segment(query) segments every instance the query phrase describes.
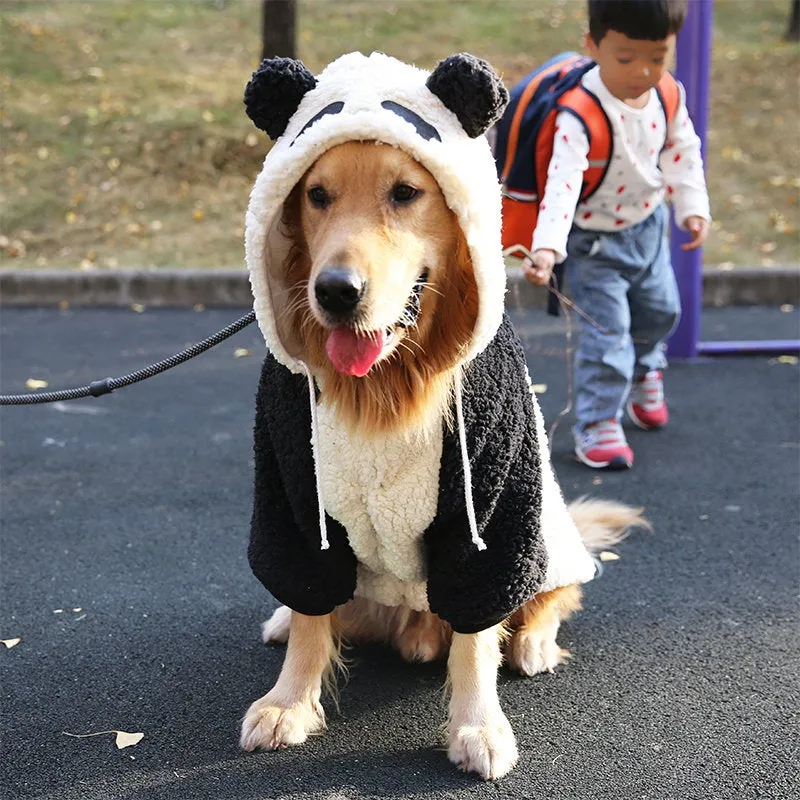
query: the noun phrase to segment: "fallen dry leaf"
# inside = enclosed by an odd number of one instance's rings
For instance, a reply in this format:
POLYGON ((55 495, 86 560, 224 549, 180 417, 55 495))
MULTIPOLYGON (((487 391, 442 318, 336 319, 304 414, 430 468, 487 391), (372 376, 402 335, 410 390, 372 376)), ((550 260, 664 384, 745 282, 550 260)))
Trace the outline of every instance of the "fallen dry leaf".
POLYGON ((145 306, 141 304, 132 304, 131 307, 132 310, 137 313, 143 313, 145 310, 145 306))
POLYGON ((795 356, 787 355, 782 355, 777 358, 779 363, 794 365, 798 364, 799 359, 795 356))
POLYGON ((64 731, 63 734, 74 738, 87 738, 104 735, 112 734, 116 734, 115 742, 118 749, 121 749, 135 745, 144 737, 144 733, 139 732, 135 733, 131 733, 119 730, 108 730, 94 733, 84 734, 75 734, 64 731))
POLYGON ((16 638, 6 639, 0 640, 1 643, 8 649, 15 647, 21 641, 21 637, 14 637, 16 638))
POLYGON ((784 313, 789 313, 793 311, 795 307, 791 304, 784 304, 780 306, 780 311, 784 313))
POLYGON ((252 351, 247 348, 236 348, 234 351, 234 357, 237 358, 247 357, 251 355, 252 351))
POLYGON ((35 390, 45 388, 48 386, 48 382, 45 380, 30 378, 26 380, 25 387, 30 390, 35 390))
POLYGON ((537 394, 542 394, 546 392, 548 388, 547 384, 533 384, 532 387, 533 391, 537 394))
POLYGON ((130 733, 122 731, 116 731, 116 738, 115 742, 118 749, 122 749, 131 746, 136 745, 144 736, 144 734, 140 732, 134 733, 130 733))
POLYGON ((615 561, 620 559, 619 555, 610 551, 601 551, 599 554, 600 561, 615 561))

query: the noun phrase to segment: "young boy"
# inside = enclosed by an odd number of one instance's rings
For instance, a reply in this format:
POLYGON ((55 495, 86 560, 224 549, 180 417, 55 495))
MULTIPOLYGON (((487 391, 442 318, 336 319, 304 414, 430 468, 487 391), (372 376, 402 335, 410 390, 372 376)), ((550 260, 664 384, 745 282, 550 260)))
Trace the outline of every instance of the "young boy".
POLYGON ((584 46, 596 64, 582 79, 583 87, 597 96, 613 130, 613 157, 601 186, 586 202, 578 203, 583 174, 587 168, 588 139, 581 122, 566 110, 558 115, 554 147, 532 246, 532 258, 522 263, 526 278, 536 285, 548 284, 554 264, 566 260, 565 274, 575 302, 596 324, 582 320, 582 337, 576 353, 575 373, 577 425, 573 428, 576 456, 591 468, 631 468, 634 458, 620 423, 624 405, 636 426, 650 430, 661 428, 668 422, 661 371, 666 365, 664 342, 680 318, 680 303, 667 243, 668 213, 663 201, 669 196, 678 224, 692 235, 684 250, 702 247, 708 233, 710 214, 699 141, 687 113, 682 87, 678 111, 669 125, 655 88, 673 57, 676 38, 684 20, 687 0, 589 0, 589 29, 584 46))

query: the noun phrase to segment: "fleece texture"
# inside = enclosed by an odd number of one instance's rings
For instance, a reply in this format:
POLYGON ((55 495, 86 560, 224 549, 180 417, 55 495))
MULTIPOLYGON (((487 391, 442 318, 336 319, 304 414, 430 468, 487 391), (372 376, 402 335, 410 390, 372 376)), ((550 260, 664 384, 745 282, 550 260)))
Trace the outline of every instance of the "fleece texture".
POLYGON ((264 130, 283 131, 266 158, 251 195, 246 221, 246 251, 256 315, 268 349, 256 402, 254 504, 248 557, 255 574, 280 602, 306 615, 326 614, 355 596, 437 613, 459 633, 477 632, 501 621, 538 592, 592 579, 595 569, 566 508, 550 464, 543 422, 532 391, 521 345, 504 314, 505 274, 500 237, 500 189, 489 144, 479 133, 503 108, 505 93, 487 64, 463 55, 443 63, 432 75, 383 55, 353 53, 335 61, 315 78, 293 61, 283 76, 280 60, 265 62, 248 88, 247 110, 264 130), (458 427, 443 418, 428 421, 424 430, 403 431, 370 441, 342 425, 303 365, 297 331, 287 330, 281 304, 288 295, 283 266, 289 245, 279 223, 284 200, 312 163, 334 145, 353 140, 373 140, 401 147, 434 175, 468 242, 479 296, 479 310, 473 335, 460 366, 466 452, 461 449, 458 427), (315 387, 317 459, 313 454, 309 386, 315 387), (318 502, 323 505, 330 548, 322 549, 318 502), (478 539, 472 540, 466 498, 473 499, 478 539), (464 480, 463 458, 468 457, 473 483, 464 480))
POLYGON ((466 53, 448 58, 441 62, 427 80, 426 85, 450 109, 455 113, 468 136, 475 138, 483 133, 501 116, 509 100, 509 94, 494 71, 486 68, 487 63, 466 53))

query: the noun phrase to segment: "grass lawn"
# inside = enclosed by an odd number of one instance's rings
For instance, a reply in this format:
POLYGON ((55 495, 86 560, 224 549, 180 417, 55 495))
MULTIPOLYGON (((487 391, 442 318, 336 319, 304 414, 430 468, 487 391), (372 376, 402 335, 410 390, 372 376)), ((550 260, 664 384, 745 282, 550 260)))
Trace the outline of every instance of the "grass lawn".
MULTIPOLYGON (((245 116, 241 100, 243 86, 259 59, 260 0, 36 0, 0 0, 0 146, 2 154, 0 245, 3 266, 88 268, 234 266, 243 264, 243 219, 249 190, 268 145, 245 116)), ((782 42, 790 0, 716 0, 712 98, 707 162, 715 225, 705 256, 708 264, 769 265, 800 262, 800 46, 782 42)), ((380 50, 428 68, 450 53, 466 50, 491 60, 509 85, 556 51, 579 48, 585 8, 584 0, 298 0, 298 42, 300 55, 314 72, 343 52, 380 50)))

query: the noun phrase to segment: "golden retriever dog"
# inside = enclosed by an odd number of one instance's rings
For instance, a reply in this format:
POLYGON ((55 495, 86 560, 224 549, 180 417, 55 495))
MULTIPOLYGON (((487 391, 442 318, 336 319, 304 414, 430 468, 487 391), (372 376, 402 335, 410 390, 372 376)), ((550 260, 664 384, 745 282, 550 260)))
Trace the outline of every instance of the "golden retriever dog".
MULTIPOLYGON (((331 147, 312 164, 284 203, 281 224, 291 245, 282 266, 290 289, 276 318, 279 333, 309 368, 320 385, 319 403, 360 441, 390 439, 410 430, 423 431, 450 419, 455 371, 467 351, 478 313, 480 296, 466 239, 434 176, 403 149, 373 141, 349 141, 331 147)), ((485 779, 498 779, 515 766, 518 756, 514 735, 497 697, 496 678, 501 663, 527 676, 553 671, 569 654, 556 643, 560 624, 581 607, 581 588, 577 583, 537 594, 501 623, 475 633, 457 633, 437 615, 401 605, 392 607, 358 596, 327 614, 311 617, 280 606, 263 626, 264 642, 287 644, 285 660, 274 687, 250 706, 242 723, 241 744, 245 750, 282 748, 299 744, 326 727, 321 698, 326 682, 333 680, 343 644, 386 641, 411 663, 447 658, 447 754, 452 763, 485 779)), ((594 554, 620 541, 630 527, 645 524, 638 510, 608 501, 579 500, 568 507, 588 550, 594 554)))

